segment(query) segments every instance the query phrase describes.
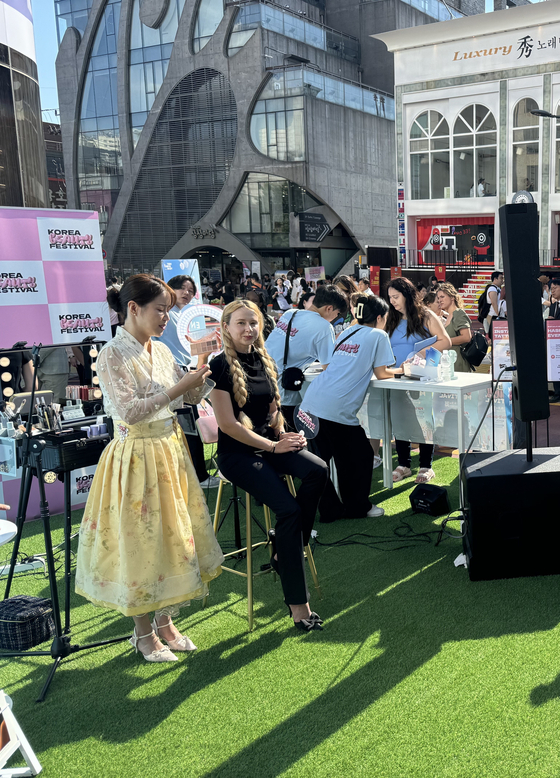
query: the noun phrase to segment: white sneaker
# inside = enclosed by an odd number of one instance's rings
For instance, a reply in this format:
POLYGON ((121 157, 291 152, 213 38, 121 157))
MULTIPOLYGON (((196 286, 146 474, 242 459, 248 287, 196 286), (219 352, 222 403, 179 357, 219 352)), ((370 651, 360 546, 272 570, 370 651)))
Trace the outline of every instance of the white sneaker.
POLYGON ((374 505, 372 505, 370 509, 366 514, 366 517, 379 517, 383 516, 385 512, 384 509, 378 506, 374 505))
POLYGON ((199 482, 202 489, 210 488, 214 488, 218 487, 221 481, 218 477, 211 476, 203 482, 199 482))
POLYGON ((382 457, 378 456, 379 455, 374 455, 373 468, 374 469, 378 468, 382 463, 382 457))

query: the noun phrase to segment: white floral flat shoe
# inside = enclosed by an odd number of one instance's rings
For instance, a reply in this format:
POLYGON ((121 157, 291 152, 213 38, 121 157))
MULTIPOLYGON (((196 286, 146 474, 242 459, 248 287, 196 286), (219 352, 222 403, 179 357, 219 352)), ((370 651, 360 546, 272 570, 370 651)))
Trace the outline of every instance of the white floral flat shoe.
POLYGON ((180 637, 172 640, 167 639, 160 635, 159 630, 162 627, 168 626, 169 622, 163 625, 158 626, 155 619, 153 620, 152 626, 156 635, 163 641, 165 641, 169 647, 174 651, 184 652, 197 650, 196 646, 188 636, 181 635, 180 637))
POLYGON ((178 659, 169 648, 165 647, 161 649, 155 650, 148 654, 144 654, 138 647, 138 641, 144 638, 150 637, 155 634, 152 632, 142 636, 138 636, 135 629, 133 634, 129 641, 134 648, 136 652, 140 652, 146 661, 151 662, 169 662, 178 661, 178 659))

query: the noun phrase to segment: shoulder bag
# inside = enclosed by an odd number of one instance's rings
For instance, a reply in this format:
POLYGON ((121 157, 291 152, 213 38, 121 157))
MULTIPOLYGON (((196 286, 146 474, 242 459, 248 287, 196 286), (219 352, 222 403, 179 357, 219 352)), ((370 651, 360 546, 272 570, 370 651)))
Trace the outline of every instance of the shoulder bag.
POLYGON ((293 321, 298 312, 297 310, 290 319, 287 327, 285 345, 283 359, 283 367, 281 379, 281 384, 283 388, 289 391, 299 391, 301 388, 303 383, 304 377, 303 371, 297 367, 287 367, 290 335, 293 321))
POLYGON ((488 343, 483 333, 479 330, 474 332, 469 343, 461 346, 461 354, 472 367, 478 367, 482 362, 488 350, 488 343))

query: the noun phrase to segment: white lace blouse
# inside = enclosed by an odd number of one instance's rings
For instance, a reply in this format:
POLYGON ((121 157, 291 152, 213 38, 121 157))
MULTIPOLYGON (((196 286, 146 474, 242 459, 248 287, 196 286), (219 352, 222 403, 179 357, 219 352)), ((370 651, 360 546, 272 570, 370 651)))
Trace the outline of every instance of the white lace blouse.
POLYGON ((131 425, 136 423, 163 420, 173 416, 173 411, 182 406, 184 400, 192 405, 199 402, 204 391, 204 385, 171 402, 164 393, 177 383, 184 375, 167 346, 157 341, 151 341, 151 354, 129 333, 123 327, 119 327, 114 338, 101 349, 97 361, 97 370, 104 397, 104 408, 107 415, 131 425))

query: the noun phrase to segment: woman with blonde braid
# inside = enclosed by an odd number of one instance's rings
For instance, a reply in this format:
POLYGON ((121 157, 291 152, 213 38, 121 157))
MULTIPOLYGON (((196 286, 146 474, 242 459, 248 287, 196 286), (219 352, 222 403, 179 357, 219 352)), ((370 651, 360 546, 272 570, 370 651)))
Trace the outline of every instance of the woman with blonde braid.
POLYGON ((276 516, 274 566, 281 578, 285 601, 289 608, 296 627, 306 632, 321 628, 322 621, 309 607, 305 578, 303 548, 309 541, 319 500, 327 480, 327 467, 323 461, 307 451, 305 438, 297 433, 284 433, 277 381, 276 368, 264 345, 262 314, 255 304, 245 300, 237 300, 225 307, 222 319, 222 337, 224 352, 210 362, 211 378, 217 383, 210 397, 219 427, 218 464, 223 475, 234 484, 270 507, 276 516), (302 481, 296 499, 291 495, 280 474, 290 474, 302 481))

